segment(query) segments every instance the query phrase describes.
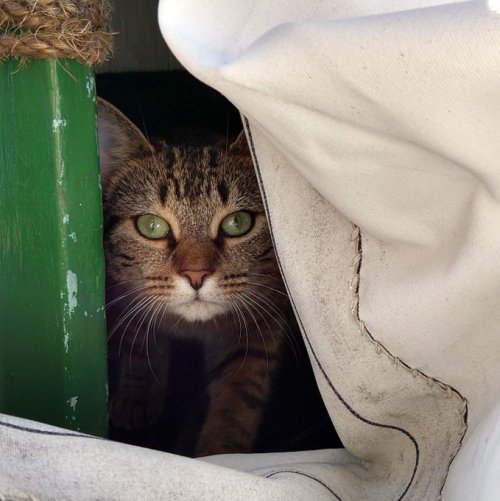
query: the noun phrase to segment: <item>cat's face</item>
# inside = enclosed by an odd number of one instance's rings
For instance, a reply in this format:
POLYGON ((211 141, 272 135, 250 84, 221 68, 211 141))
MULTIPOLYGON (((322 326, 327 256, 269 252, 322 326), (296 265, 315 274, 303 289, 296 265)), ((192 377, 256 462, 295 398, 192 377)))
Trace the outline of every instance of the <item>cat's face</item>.
POLYGON ((108 104, 100 102, 99 113, 101 155, 104 165, 105 244, 108 275, 116 282, 123 285, 143 308, 154 307, 192 322, 206 321, 227 313, 235 312, 245 304, 262 303, 262 286, 272 287, 279 275, 274 258, 271 240, 250 156, 243 137, 229 147, 225 145, 201 148, 174 148, 161 144, 153 148, 133 125, 108 104))

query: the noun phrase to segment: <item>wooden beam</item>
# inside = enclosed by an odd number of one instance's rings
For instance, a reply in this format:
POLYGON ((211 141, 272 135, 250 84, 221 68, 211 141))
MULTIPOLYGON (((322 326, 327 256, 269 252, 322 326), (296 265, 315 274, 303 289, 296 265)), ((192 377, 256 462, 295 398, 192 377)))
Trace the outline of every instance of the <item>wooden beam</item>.
POLYGON ((104 261, 102 247, 102 216, 96 133, 96 104, 94 76, 91 70, 77 61, 49 59, 28 61, 24 67, 12 59, 0 64, 0 411, 102 436, 107 434, 107 406, 106 345, 104 299, 104 261))

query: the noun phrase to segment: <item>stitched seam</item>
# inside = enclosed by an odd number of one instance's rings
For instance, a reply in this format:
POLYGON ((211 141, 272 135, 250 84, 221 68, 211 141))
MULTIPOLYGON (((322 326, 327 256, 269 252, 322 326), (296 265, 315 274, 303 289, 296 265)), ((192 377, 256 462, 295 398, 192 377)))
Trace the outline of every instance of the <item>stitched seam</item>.
POLYGON ((351 307, 351 312, 353 317, 359 328, 360 332, 374 347, 377 354, 387 356, 395 366, 403 368, 407 372, 411 374, 413 378, 419 378, 425 381, 430 388, 436 386, 446 393, 446 398, 455 398, 460 402, 459 414, 462 419, 462 427, 459 433, 459 439, 457 447, 451 453, 448 465, 442 479, 437 501, 442 500, 442 492, 452 463, 462 446, 463 440, 468 428, 467 420, 468 410, 468 404, 467 399, 451 386, 427 375, 423 372, 410 366, 406 363, 394 355, 378 341, 374 337, 360 318, 359 311, 359 301, 360 275, 363 258, 362 249, 362 238, 360 228, 355 225, 351 237, 351 241, 357 246, 357 253, 351 265, 351 267, 356 269, 356 273, 350 283, 350 287, 355 289, 354 301, 351 307))
POLYGON ((266 475, 265 474, 265 478, 270 478, 275 475, 282 473, 291 473, 304 476, 317 482, 327 489, 338 501, 342 501, 342 499, 327 485, 320 479, 304 472, 293 470, 278 470, 266 475))
MULTIPOLYGON (((401 501, 406 495, 415 477, 419 462, 420 452, 418 444, 415 438, 406 430, 399 427, 373 422, 362 416, 350 406, 344 398, 340 394, 329 378, 318 357, 312 345, 291 295, 288 284, 283 274, 283 268, 278 254, 276 251, 276 260, 282 274, 284 284, 290 299, 291 304, 305 340, 316 363, 326 382, 338 399, 350 413, 361 421, 372 426, 387 429, 391 429, 403 433, 412 443, 415 449, 415 463, 411 477, 407 485, 402 493, 396 500, 401 501)), ((268 215, 270 214, 269 207, 263 185, 262 178, 253 140, 248 119, 242 114, 244 124, 247 131, 250 142, 250 148, 255 168, 262 194, 263 201, 268 215)), ((271 220, 268 217, 268 223, 273 244, 275 244, 275 239, 271 220)), ((357 264, 361 264, 359 260, 357 264)))

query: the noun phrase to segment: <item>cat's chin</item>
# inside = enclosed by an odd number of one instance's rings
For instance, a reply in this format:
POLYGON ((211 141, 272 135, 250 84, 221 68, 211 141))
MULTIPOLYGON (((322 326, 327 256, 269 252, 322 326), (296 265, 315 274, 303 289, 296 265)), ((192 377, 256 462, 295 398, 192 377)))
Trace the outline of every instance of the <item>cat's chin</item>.
POLYGON ((213 319, 218 316, 227 313, 227 308, 223 305, 218 303, 205 301, 197 300, 172 306, 171 307, 172 312, 188 322, 205 322, 213 319))

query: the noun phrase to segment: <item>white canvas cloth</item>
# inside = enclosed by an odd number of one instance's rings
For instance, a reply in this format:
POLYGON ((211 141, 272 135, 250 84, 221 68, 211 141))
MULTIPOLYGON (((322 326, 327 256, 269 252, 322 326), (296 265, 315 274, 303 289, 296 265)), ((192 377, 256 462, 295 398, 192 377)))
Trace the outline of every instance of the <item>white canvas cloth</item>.
POLYGON ((284 0, 269 2, 254 0, 160 0, 160 28, 172 50, 189 71, 227 96, 242 112, 281 265, 313 364, 324 401, 347 450, 286 454, 212 457, 202 462, 69 434, 37 424, 0 415, 0 494, 33 496, 43 499, 294 500, 405 500, 492 501, 500 498, 500 408, 497 402, 500 394, 500 168, 500 18, 491 2, 440 2, 429 0, 284 0))
POLYGON ((362 476, 354 467, 340 480, 330 477, 330 486, 343 499, 436 499, 442 491, 445 499, 500 499, 492 473, 499 466, 497 446, 488 442, 495 437, 500 389, 500 266, 500 167, 500 19, 493 6, 485 2, 387 1, 174 1, 163 0, 159 6, 162 31, 172 51, 194 75, 225 94, 242 112, 265 195, 281 266, 317 370, 318 384, 347 449, 365 462, 362 476))

